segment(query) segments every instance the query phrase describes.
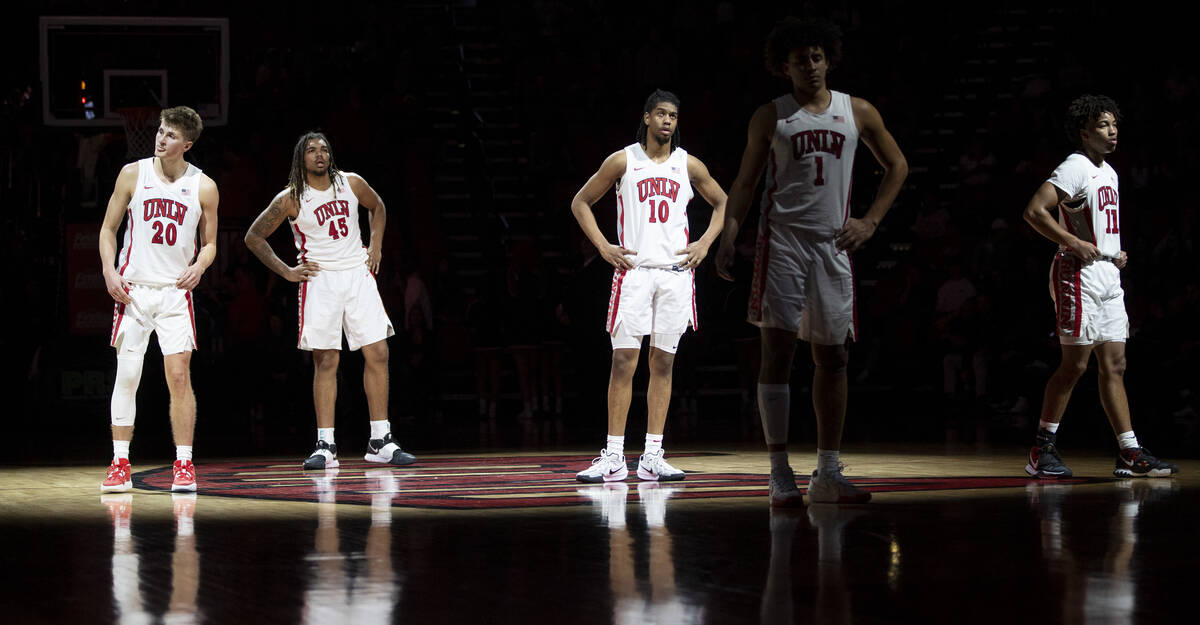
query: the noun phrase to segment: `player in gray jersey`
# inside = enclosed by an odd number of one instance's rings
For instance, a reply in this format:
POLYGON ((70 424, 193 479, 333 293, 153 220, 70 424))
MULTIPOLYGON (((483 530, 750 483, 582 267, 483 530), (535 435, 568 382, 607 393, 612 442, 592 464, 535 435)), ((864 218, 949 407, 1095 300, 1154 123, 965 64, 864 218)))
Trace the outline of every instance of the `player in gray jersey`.
POLYGON ((867 501, 871 495, 844 479, 839 459, 847 396, 848 343, 856 334, 854 285, 849 254, 869 240, 896 197, 907 175, 907 162, 876 109, 867 101, 829 90, 825 77, 841 57, 840 30, 830 22, 787 19, 777 25, 766 42, 765 59, 768 71, 791 80, 791 93, 763 105, 753 114, 739 173, 729 195, 726 223, 717 258, 718 273, 729 280, 735 241, 757 184, 767 170, 748 320, 760 327, 762 350, 758 389, 759 409, 771 462, 770 501, 775 507, 803 505, 786 452, 790 406, 789 379, 797 338, 810 341, 814 364, 813 403, 817 421, 818 466, 808 487, 809 502, 851 503, 867 501), (885 172, 871 207, 862 218, 849 217, 849 197, 854 148, 859 138, 866 144, 885 172))

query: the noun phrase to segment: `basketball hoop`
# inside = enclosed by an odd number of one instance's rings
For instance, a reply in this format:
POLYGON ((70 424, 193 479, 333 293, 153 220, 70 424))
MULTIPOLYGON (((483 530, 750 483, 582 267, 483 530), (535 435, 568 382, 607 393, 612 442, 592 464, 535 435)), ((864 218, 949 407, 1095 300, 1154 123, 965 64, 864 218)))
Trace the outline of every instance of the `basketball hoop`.
POLYGON ((153 155, 154 149, 154 140, 157 132, 160 109, 156 107, 124 107, 117 110, 123 119, 127 146, 126 158, 143 158, 153 155))

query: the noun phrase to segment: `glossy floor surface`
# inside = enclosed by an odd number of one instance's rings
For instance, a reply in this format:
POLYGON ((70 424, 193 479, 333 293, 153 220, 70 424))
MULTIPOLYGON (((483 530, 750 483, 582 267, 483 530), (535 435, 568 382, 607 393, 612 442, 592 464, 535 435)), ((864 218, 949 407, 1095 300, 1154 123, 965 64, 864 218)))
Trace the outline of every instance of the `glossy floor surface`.
MULTIPOLYGON (((585 453, 429 455, 412 467, 388 469, 344 459, 339 470, 304 474, 293 459, 199 462, 199 493, 172 495, 164 466, 136 466, 133 493, 99 495, 103 467, 44 468, 0 467, 0 545, 9 573, 3 589, 4 623, 1001 623, 1190 623, 1195 612, 1191 577, 1200 553, 1200 461, 1183 461, 1181 477, 1170 479, 1114 479, 1110 457, 1070 458, 1077 478, 1045 484, 1023 478, 1024 450, 962 455, 851 451, 843 455, 852 480, 874 492, 872 503, 857 506, 813 505, 793 511, 770 510, 765 497, 765 453, 699 449, 673 452, 672 463, 689 473, 683 483, 641 483, 632 472, 626 483, 578 485, 572 475, 591 460, 585 453)), ((797 453, 792 459, 798 473, 813 459, 797 453)))

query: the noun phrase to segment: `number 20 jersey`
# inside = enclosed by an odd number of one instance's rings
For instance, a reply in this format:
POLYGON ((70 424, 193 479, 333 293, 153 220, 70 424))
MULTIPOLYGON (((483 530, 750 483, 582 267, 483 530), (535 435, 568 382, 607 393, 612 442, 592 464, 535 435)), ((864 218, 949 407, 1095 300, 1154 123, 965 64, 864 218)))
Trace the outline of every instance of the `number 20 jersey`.
POLYGON ((315 261, 321 269, 341 270, 364 266, 367 256, 360 231, 358 209, 359 201, 351 189, 346 174, 338 175, 328 189, 317 190, 306 185, 301 195, 297 218, 290 222, 300 262, 315 261))
POLYGON ((852 172, 859 135, 852 109, 850 95, 831 90, 831 104, 826 110, 818 114, 804 110, 790 93, 774 99, 777 118, 768 159, 764 194, 761 208, 763 217, 773 223, 784 224, 822 236, 833 237, 848 221, 852 172))
POLYGON ((183 175, 171 184, 163 180, 155 172, 154 157, 138 160, 138 179, 127 208, 127 221, 123 246, 118 262, 119 272, 128 282, 150 286, 175 286, 180 275, 196 257, 196 234, 202 212, 199 197, 200 184, 203 177, 200 169, 189 163, 183 175))
POLYGON ((671 269, 685 257, 676 253, 690 243, 686 206, 693 196, 688 170, 688 154, 683 148, 676 148, 664 162, 657 163, 650 159, 641 145, 636 143, 624 148, 627 163, 625 171, 617 185, 618 239, 623 247, 636 251, 637 255, 631 259, 635 267, 663 268, 671 269))

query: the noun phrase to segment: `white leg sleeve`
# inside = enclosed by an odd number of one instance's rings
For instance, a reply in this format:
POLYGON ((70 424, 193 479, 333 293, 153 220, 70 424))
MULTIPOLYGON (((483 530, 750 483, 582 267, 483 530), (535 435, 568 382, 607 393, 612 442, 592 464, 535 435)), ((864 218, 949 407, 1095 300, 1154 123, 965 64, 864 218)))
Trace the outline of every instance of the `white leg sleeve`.
POLYGON ((111 402, 111 420, 113 426, 134 426, 136 410, 136 393, 139 385, 143 367, 143 354, 118 355, 116 377, 111 402))
POLYGON ((759 408, 766 444, 786 444, 788 439, 788 429, 790 413, 790 390, 788 384, 758 384, 757 389, 759 408))

